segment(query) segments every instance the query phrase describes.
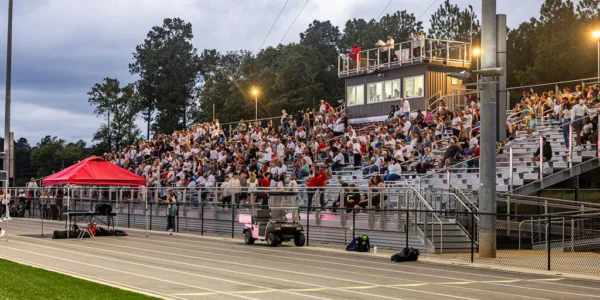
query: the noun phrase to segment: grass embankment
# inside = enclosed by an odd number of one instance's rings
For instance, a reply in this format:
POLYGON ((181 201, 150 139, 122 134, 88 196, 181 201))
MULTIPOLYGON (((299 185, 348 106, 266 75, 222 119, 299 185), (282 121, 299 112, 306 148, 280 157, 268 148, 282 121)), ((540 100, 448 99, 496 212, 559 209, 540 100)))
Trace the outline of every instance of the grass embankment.
POLYGON ((0 260, 0 299, 87 299, 143 299, 145 300, 156 299, 148 296, 116 288, 42 269, 28 266, 1 259, 0 260))

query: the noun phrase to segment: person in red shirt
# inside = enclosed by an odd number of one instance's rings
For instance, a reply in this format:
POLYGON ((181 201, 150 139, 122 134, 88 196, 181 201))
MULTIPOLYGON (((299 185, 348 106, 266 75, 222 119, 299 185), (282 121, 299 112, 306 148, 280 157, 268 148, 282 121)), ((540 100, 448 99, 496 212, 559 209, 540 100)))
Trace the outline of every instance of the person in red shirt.
MULTIPOLYGON (((308 179, 306 184, 307 188, 308 204, 308 208, 312 210, 314 210, 312 207, 312 202, 315 192, 319 191, 321 188, 325 186, 325 184, 323 180, 323 176, 320 176, 320 174, 316 174, 316 172, 314 168, 312 168, 310 172, 309 179, 308 179)), ((322 202, 320 206, 323 206, 322 202)), ((326 174, 325 177, 326 179, 326 174)))
POLYGON ((318 167, 317 175, 320 179, 321 180, 319 188, 320 196, 319 201, 320 199, 321 210, 325 209, 326 204, 325 199, 325 190, 326 184, 328 180, 327 174, 324 172, 323 167, 318 167))
POLYGON ((262 199, 262 206, 264 207, 268 207, 268 201, 269 197, 268 196, 268 192, 270 187, 270 183, 272 175, 269 172, 265 173, 264 177, 260 182, 259 186, 259 190, 263 189, 259 193, 258 199, 262 199))
POLYGON ((360 64, 361 58, 362 58, 361 47, 355 43, 352 47, 349 55, 353 62, 352 65, 353 69, 354 68, 358 65, 356 64, 360 64))

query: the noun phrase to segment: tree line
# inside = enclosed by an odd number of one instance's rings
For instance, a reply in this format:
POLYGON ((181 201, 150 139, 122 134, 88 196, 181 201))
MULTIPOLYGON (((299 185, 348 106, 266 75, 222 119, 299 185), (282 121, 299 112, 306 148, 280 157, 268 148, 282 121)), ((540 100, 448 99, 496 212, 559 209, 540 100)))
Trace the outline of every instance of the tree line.
MULTIPOLYGON (((116 78, 105 78, 90 88, 88 101, 104 121, 93 137, 94 146, 90 148, 48 136, 29 150, 31 168, 39 176, 48 175, 51 169, 61 165, 65 157, 68 163, 71 157, 99 154, 133 144, 156 133, 169 133, 186 128, 191 124, 213 120, 213 107, 216 116, 222 123, 254 118, 256 97, 249 92, 254 88, 258 89, 258 118, 278 116, 283 108, 292 111, 313 107, 322 99, 332 102, 344 98, 344 82, 337 77, 337 57, 342 53, 347 53, 355 43, 366 49, 373 48, 377 40, 391 36, 398 42, 410 40, 413 32, 424 30, 428 37, 468 42, 473 34, 474 47, 478 47, 480 36, 480 26, 477 15, 469 8, 460 8, 449 0, 445 0, 429 18, 430 27, 426 30, 415 15, 404 10, 385 15, 378 20, 349 19, 341 29, 328 21, 315 20, 300 34, 298 42, 267 47, 255 53, 248 50, 220 51, 213 49, 197 49, 192 45, 193 33, 191 24, 179 18, 165 18, 162 24, 152 27, 142 42, 136 46, 129 68, 130 74, 138 76, 135 82, 123 84, 116 78), (135 123, 137 117, 143 118, 147 128, 138 128, 135 123)), ((599 26, 600 0, 581 0, 575 5, 572 1, 556 0, 545 0, 540 8, 539 15, 507 31, 508 86, 515 86, 596 76, 596 53, 597 41, 590 33, 599 26)))

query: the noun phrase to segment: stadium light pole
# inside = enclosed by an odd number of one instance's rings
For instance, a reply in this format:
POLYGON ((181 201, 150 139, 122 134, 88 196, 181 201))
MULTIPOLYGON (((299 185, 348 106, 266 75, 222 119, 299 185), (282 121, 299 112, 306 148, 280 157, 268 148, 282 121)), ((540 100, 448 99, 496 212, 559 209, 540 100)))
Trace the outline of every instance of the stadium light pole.
POLYGON ((597 39, 598 48, 597 52, 598 56, 597 65, 597 76, 600 77, 600 30, 597 30, 593 32, 593 37, 597 39))
MULTIPOLYGON (((475 56, 476 60, 476 69, 474 70, 479 70, 479 62, 481 51, 479 48, 474 48, 472 52, 473 56, 475 56)), ((478 84, 479 80, 479 74, 477 74, 476 77, 476 81, 478 84)), ((479 91, 479 87, 477 84, 477 91, 479 91)), ((476 96, 479 97, 479 95, 476 96)))
POLYGON ((4 144, 4 151, 6 154, 4 157, 4 170, 6 173, 7 179, 5 188, 8 193, 9 178, 10 174, 9 167, 10 169, 10 158, 13 153, 9 153, 10 141, 10 129, 11 95, 11 76, 12 54, 12 27, 13 5, 13 0, 9 0, 8 15, 7 51, 6 77, 5 94, 5 121, 4 144))
POLYGON ((252 89, 252 93, 255 97, 255 121, 259 120, 258 119, 257 114, 257 105, 258 99, 257 101, 258 93, 259 93, 258 89, 254 88, 252 89))
MULTIPOLYGON (((497 111, 496 86, 493 82, 492 77, 487 77, 481 72, 483 84, 480 91, 481 99, 480 150, 480 185, 479 189, 480 197, 480 211, 486 215, 481 216, 479 226, 479 256, 483 258, 496 258, 496 218, 495 214, 497 210, 496 203, 496 135, 497 111)), ((482 17, 481 52, 482 56, 481 65, 482 70, 492 69, 497 68, 497 45, 496 0, 482 0, 482 17)))

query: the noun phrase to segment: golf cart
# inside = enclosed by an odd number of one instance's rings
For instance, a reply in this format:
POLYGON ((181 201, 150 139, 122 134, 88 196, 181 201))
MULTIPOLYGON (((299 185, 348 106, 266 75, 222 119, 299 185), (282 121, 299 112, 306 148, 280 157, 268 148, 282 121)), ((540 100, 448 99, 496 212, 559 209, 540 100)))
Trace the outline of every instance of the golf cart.
POLYGON ((285 241, 286 242, 293 240, 296 246, 304 246, 305 242, 305 236, 303 232, 303 227, 299 222, 299 208, 296 197, 298 193, 288 192, 271 192, 269 195, 269 207, 252 207, 251 212, 252 216, 250 225, 246 223, 243 231, 245 244, 252 245, 257 240, 265 240, 269 246, 274 247, 285 241))

